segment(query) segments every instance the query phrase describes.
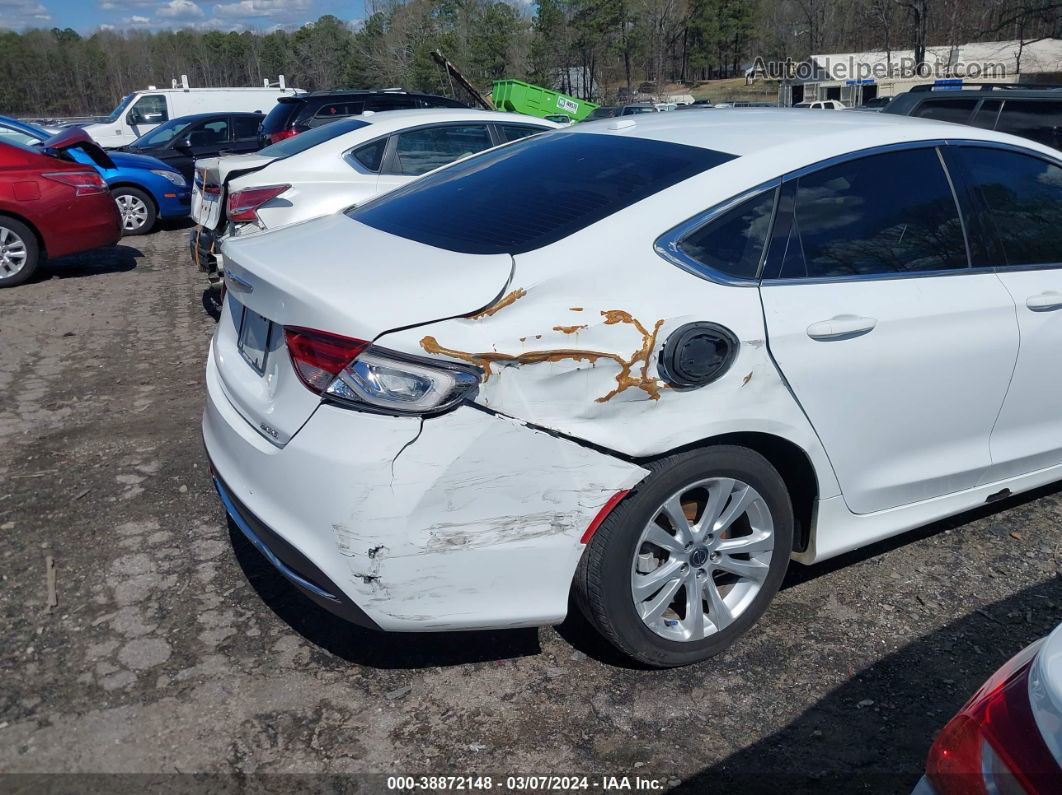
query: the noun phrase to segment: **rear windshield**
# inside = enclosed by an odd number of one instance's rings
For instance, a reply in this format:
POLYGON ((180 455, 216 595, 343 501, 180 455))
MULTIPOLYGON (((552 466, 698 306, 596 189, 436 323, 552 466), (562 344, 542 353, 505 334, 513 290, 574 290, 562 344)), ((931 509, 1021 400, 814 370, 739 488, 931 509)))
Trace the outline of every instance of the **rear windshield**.
POLYGON ((737 157, 734 155, 686 145, 608 135, 560 132, 528 138, 452 165, 347 213, 350 217, 382 231, 439 248, 470 254, 523 253, 551 244, 672 185, 737 157))
POLYGON ((300 153, 312 147, 354 130, 368 126, 368 122, 355 119, 349 119, 334 122, 299 134, 266 147, 260 150, 259 154, 280 158, 287 157, 300 153))
POLYGON ((306 103, 302 100, 281 98, 272 108, 262 121, 262 132, 267 135, 285 130, 290 116, 296 108, 300 108, 306 103))

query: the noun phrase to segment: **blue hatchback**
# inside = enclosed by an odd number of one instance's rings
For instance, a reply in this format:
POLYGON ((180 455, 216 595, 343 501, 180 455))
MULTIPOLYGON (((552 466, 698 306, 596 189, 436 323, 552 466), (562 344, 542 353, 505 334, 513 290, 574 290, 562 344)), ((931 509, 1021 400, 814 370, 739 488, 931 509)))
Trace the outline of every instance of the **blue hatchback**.
MULTIPOLYGON (((125 235, 143 234, 152 230, 159 219, 184 218, 190 213, 190 189, 185 179, 177 169, 154 157, 118 152, 107 152, 116 168, 105 168, 95 163, 83 152, 77 149, 69 149, 67 153, 75 161, 95 167, 107 183, 122 215, 123 231, 125 235)), ((40 143, 52 137, 46 130, 0 115, 0 141, 8 140, 27 145, 40 143)))

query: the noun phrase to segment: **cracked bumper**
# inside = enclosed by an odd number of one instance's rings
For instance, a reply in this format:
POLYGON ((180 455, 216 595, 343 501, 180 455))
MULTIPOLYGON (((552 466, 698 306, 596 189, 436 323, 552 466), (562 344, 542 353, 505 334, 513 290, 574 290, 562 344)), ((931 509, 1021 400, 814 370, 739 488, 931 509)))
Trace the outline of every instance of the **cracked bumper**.
MULTIPOLYGON (((582 551, 581 534, 613 494, 636 484, 648 473, 638 466, 530 428, 518 422, 466 407, 422 423, 418 418, 379 416, 322 404, 286 447, 278 448, 261 436, 235 411, 222 392, 212 357, 207 368, 208 399, 203 421, 204 438, 210 459, 234 505, 239 505, 318 572, 319 586, 324 580, 381 629, 399 631, 495 628, 552 624, 564 619, 572 576, 582 551)), ((284 563, 313 582, 289 560, 284 563)))

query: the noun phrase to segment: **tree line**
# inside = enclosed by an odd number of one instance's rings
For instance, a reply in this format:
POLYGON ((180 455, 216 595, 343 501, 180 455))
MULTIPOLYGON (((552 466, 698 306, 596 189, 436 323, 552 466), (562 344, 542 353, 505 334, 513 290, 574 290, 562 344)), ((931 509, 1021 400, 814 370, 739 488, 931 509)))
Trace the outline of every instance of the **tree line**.
POLYGON ((329 15, 294 31, 232 32, 183 30, 154 32, 101 30, 85 37, 70 29, 0 31, 0 115, 76 115, 108 112, 124 94, 187 75, 193 86, 257 85, 284 73, 288 85, 306 89, 399 87, 463 97, 430 54, 438 48, 476 85, 488 90, 493 79, 513 78, 556 87, 589 99, 608 99, 640 88, 739 76, 756 55, 769 60, 802 59, 813 53, 912 48, 920 58, 927 46, 991 40, 1062 38, 1062 3, 1049 0, 839 0, 539 0, 531 7, 492 0, 370 0, 367 19, 355 27, 329 15))

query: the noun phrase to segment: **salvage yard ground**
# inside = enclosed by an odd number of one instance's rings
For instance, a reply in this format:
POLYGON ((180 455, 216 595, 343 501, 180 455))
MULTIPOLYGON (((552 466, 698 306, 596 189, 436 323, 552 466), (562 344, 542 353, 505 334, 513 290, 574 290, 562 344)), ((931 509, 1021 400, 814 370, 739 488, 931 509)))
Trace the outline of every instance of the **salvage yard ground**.
MULTIPOLYGON (((794 565, 781 592, 758 626, 732 650, 701 665, 661 673, 622 666, 577 620, 557 629, 433 635, 380 635, 347 626, 299 596, 228 524, 211 485, 199 432, 205 352, 214 323, 204 277, 189 266, 185 229, 171 229, 47 266, 30 284, 0 292, 0 554, 2 562, 0 673, 0 771, 7 773, 597 774, 652 777, 692 793, 714 784, 725 790, 908 792, 918 779, 932 736, 987 676, 1022 646, 1048 632, 1062 615, 1061 487, 1051 487, 809 569, 794 565), (56 606, 49 608, 48 557, 54 560, 56 606)), ((50 783, 31 776, 3 781, 29 792, 50 783)))

